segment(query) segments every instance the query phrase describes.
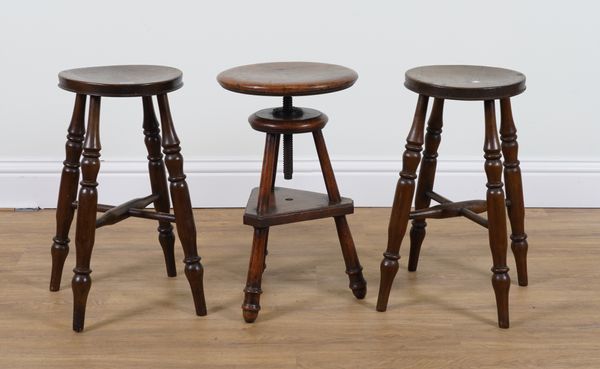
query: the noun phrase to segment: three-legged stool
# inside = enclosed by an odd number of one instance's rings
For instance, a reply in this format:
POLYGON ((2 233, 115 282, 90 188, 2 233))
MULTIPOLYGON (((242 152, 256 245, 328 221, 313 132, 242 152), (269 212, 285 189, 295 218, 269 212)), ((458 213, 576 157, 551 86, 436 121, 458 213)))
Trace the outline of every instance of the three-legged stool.
POLYGON ((175 223, 184 251, 185 273, 190 284, 197 315, 207 315, 203 287, 203 269, 197 251, 195 226, 188 188, 183 170, 183 158, 171 115, 167 94, 180 88, 183 84, 181 71, 171 67, 139 65, 82 68, 64 71, 59 74, 59 87, 76 93, 75 105, 67 136, 66 153, 61 179, 56 215, 57 227, 51 250, 52 258, 51 291, 59 291, 63 267, 69 250, 69 231, 74 215, 74 210, 78 209, 75 240, 76 246, 76 263, 72 284, 74 298, 73 329, 78 332, 83 330, 87 298, 91 286, 90 263, 97 228, 117 223, 131 216, 149 219, 158 220, 158 238, 163 250, 168 277, 174 277, 176 273, 174 254, 175 237, 171 223, 175 223), (152 195, 132 200, 118 206, 97 204, 97 177, 100 167, 100 139, 99 130, 100 104, 102 96, 111 97, 141 97, 143 106, 143 129, 148 155, 148 166, 152 195), (157 96, 163 134, 162 139, 151 96, 157 96), (175 214, 171 214, 165 164, 169 173, 170 191, 175 214), (87 133, 84 122, 86 99, 90 98, 87 133), (78 199, 77 194, 81 152, 82 179, 78 199), (149 204, 154 204, 155 211, 144 210, 149 204), (103 216, 96 218, 96 212, 104 212, 103 216), (161 144, 165 157, 161 153, 161 144))
POLYGON ((519 72, 498 68, 475 66, 450 66, 417 67, 406 72, 405 87, 419 94, 416 110, 403 157, 403 166, 396 189, 388 232, 388 244, 381 266, 381 279, 377 305, 377 311, 386 311, 391 287, 399 266, 399 250, 410 218, 413 224, 410 233, 410 250, 408 271, 416 271, 421 245, 425 237, 426 218, 443 218, 463 216, 487 228, 493 261, 492 282, 496 298, 499 328, 509 328, 509 294, 510 280, 506 261, 507 253, 507 243, 506 206, 512 230, 512 248, 516 261, 519 286, 528 285, 526 256, 528 247, 524 226, 524 206, 521 175, 517 154, 518 150, 516 130, 512 115, 510 98, 525 91, 525 76, 519 72), (485 123, 484 157, 487 180, 487 200, 453 202, 433 191, 438 149, 441 139, 443 108, 445 99, 452 100, 473 100, 484 101, 485 123), (416 170, 419 164, 424 139, 425 121, 429 97, 435 97, 428 122, 423 156, 415 195, 416 170), (499 140, 496 122, 495 99, 500 101, 501 119, 499 140), (504 154, 504 179, 506 183, 506 201, 504 195, 502 179, 502 154, 504 154), (431 199, 441 204, 430 207, 431 199), (410 212, 414 194, 415 210, 410 212), (478 213, 487 212, 488 217, 484 219, 478 213))
POLYGON ((250 323, 256 320, 260 307, 261 281, 265 263, 269 227, 296 222, 329 217, 334 218, 352 291, 356 298, 363 299, 366 294, 366 284, 345 215, 353 213, 353 201, 340 195, 321 130, 329 120, 326 115, 314 109, 293 107, 292 96, 314 95, 342 90, 352 86, 358 77, 353 70, 340 66, 327 64, 298 62, 284 63, 270 63, 242 66, 222 72, 218 77, 218 81, 224 88, 238 93, 273 96, 283 96, 283 107, 260 110, 249 117, 250 125, 256 130, 267 133, 260 184, 258 188, 253 189, 244 215, 244 223, 254 227, 254 236, 244 300, 242 307, 245 321, 250 323), (280 139, 283 134, 283 170, 285 179, 292 179, 292 134, 312 133, 328 195, 294 189, 274 187, 280 139))

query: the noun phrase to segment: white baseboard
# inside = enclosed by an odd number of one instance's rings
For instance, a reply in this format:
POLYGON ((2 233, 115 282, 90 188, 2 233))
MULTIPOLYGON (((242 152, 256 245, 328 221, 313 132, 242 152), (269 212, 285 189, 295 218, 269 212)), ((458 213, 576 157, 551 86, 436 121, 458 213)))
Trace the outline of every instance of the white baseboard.
MULTIPOLYGON (((600 198, 596 191, 600 186, 600 161, 533 161, 522 160, 522 167, 526 207, 600 207, 600 198)), ((227 159, 189 160, 184 163, 194 207, 244 207, 251 188, 258 185, 261 164, 260 160, 227 159)), ((0 208, 55 208, 62 165, 59 161, 0 161, 0 208)), ((401 161, 382 159, 378 160, 336 160, 332 162, 342 195, 353 198, 357 207, 386 207, 391 205, 401 161)), ((99 203, 117 204, 132 198, 144 196, 150 193, 145 161, 102 161, 99 181, 99 203)), ((453 200, 485 198, 485 179, 482 160, 439 160, 435 190, 453 200)), ((317 191, 325 191, 317 160, 301 159, 294 162, 294 181, 285 181, 279 176, 277 185, 317 191)))

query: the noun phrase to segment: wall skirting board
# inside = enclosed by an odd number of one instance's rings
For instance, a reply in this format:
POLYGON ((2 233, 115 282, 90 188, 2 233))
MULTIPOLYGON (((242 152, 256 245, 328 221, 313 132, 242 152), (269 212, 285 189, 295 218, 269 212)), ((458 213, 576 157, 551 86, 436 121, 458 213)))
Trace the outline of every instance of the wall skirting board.
MULTIPOLYGON (((600 186, 600 161, 564 161, 522 160, 522 166, 526 207, 600 207, 600 196, 592 196, 600 186)), ((251 188, 258 185, 261 164, 259 160, 241 160, 236 158, 186 160, 185 167, 194 207, 244 207, 251 188)), ((59 161, 0 161, 0 208, 55 208, 62 165, 59 161)), ((332 164, 343 196, 352 197, 357 207, 384 207, 391 206, 396 182, 401 165, 401 160, 333 160, 332 164)), ((102 161, 99 179, 99 202, 109 204, 117 204, 135 197, 142 197, 150 193, 145 161, 102 161)), ((437 174, 435 191, 453 200, 476 199, 485 199, 485 176, 483 172, 483 160, 439 160, 437 174)), ((276 184, 324 192, 323 180, 316 159, 299 159, 294 162, 295 172, 293 181, 284 181, 281 174, 276 184)))

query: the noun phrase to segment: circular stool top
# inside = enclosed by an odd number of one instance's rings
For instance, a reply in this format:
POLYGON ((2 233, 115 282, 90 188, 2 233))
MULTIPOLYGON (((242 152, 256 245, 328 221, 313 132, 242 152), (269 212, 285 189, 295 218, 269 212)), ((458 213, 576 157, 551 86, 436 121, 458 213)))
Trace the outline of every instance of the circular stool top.
POLYGON ((114 66, 105 66, 80 68, 63 71, 59 73, 59 87, 72 92, 89 95, 117 97, 148 96, 167 93, 178 89, 183 86, 182 73, 179 69, 164 66, 146 65, 116 65, 114 66))
POLYGON ((278 62, 272 63, 255 64, 236 67, 225 71, 219 74, 217 79, 221 86, 230 91, 247 94, 274 96, 297 96, 323 94, 345 89, 353 85, 358 78, 358 74, 351 69, 342 66, 330 64, 307 62, 278 62))
POLYGON ((483 66, 455 65, 436 65, 413 68, 407 71, 405 75, 405 87, 417 93, 438 98, 460 100, 490 100, 510 97, 522 93, 525 89, 525 75, 519 72, 507 69, 483 66))

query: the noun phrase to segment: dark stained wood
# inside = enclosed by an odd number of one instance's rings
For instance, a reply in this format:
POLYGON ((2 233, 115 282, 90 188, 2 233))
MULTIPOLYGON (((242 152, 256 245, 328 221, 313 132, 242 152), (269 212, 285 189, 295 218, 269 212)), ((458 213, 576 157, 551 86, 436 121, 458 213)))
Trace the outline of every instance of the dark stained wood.
POLYGON ((100 96, 91 96, 90 101, 88 124, 83 147, 83 158, 81 162, 82 178, 79 194, 79 204, 76 228, 76 265, 72 282, 72 287, 74 299, 73 322, 73 330, 81 332, 84 327, 86 304, 89 291, 91 286, 90 270, 90 262, 92 250, 94 245, 96 225, 97 185, 96 179, 100 168, 100 153, 101 147, 99 134, 100 96))
POLYGON ((376 310, 382 312, 386 310, 393 280, 398 270, 400 257, 399 252, 402 239, 405 234, 408 223, 410 208, 412 203, 415 187, 416 172, 421 154, 424 136, 424 128, 429 96, 419 95, 412 125, 407 140, 403 157, 403 167, 396 188, 388 230, 388 244, 380 267, 381 278, 376 310))
POLYGON ((181 71, 171 67, 126 65, 118 66, 83 68, 61 72, 59 76, 60 87, 77 92, 76 102, 70 126, 57 209, 57 231, 52 248, 52 271, 50 289, 54 291, 60 289, 60 278, 64 262, 68 252, 68 233, 75 209, 78 209, 76 232, 76 263, 72 285, 74 298, 73 329, 79 332, 84 329, 86 305, 91 283, 90 259, 95 240, 95 229, 119 222, 129 217, 137 217, 158 221, 159 241, 163 250, 168 277, 176 276, 174 253, 175 237, 171 223, 175 222, 184 251, 185 273, 191 288, 197 315, 206 315, 206 306, 203 288, 203 271, 196 245, 196 232, 188 188, 183 170, 183 158, 178 137, 175 132, 166 93, 182 86, 181 71), (96 181, 100 167, 100 151, 99 124, 101 96, 113 96, 117 97, 142 96, 144 141, 148 152, 148 167, 152 194, 146 197, 128 201, 118 206, 98 204, 97 185, 96 181), (157 94, 165 138, 161 138, 159 125, 151 97, 157 94), (87 133, 84 140, 84 124, 86 95, 91 95, 87 133), (79 172, 79 158, 83 149, 81 165, 83 175, 78 200, 76 195, 79 172), (174 214, 170 213, 169 191, 165 166, 169 169, 170 193, 173 202, 174 214), (144 209, 154 202, 154 211, 144 209), (106 213, 96 220, 96 212, 106 213), (164 148, 165 162, 160 148, 164 148))
POLYGON ((295 108, 295 114, 291 116, 282 115, 278 114, 278 108, 264 109, 257 112, 250 116, 248 120, 253 129, 261 132, 282 134, 286 133, 288 134, 307 133, 324 128, 328 120, 327 116, 318 110, 306 108, 295 108))
POLYGON ((485 111, 485 141, 484 145, 485 169, 487 180, 487 200, 489 225, 488 229, 490 246, 493 258, 492 277, 492 284, 495 292, 498 312, 498 323, 500 328, 509 328, 509 321, 508 302, 510 283, 506 261, 507 247, 507 235, 505 201, 502 180, 502 167, 500 143, 497 130, 495 112, 495 102, 487 99, 484 103, 485 111))
MULTIPOLYGON (((146 219, 150 219, 159 221, 163 221, 173 223, 176 221, 174 214, 146 210, 142 209, 138 209, 130 208, 128 211, 130 217, 136 217, 146 219)), ((106 212, 116 207, 113 205, 102 204, 98 203, 97 206, 97 212, 106 212)), ((77 201, 74 201, 72 204, 73 209, 77 209, 79 205, 77 201)))
POLYGON ((419 219, 430 218, 441 219, 453 217, 462 216, 462 210, 467 209, 477 214, 487 211, 487 207, 486 200, 468 200, 466 201, 454 202, 446 203, 410 212, 409 217, 411 219, 419 219))
MULTIPOLYGON (((421 163, 415 195, 415 210, 423 209, 430 206, 430 198, 426 193, 433 190, 439 145, 440 145, 443 122, 443 112, 444 100, 436 98, 433 103, 432 111, 427 124, 427 128, 425 136, 425 146, 421 163)), ((421 247, 425 237, 427 224, 424 218, 418 218, 413 220, 410 232, 410 249, 408 267, 408 271, 416 271, 421 247)))
MULTIPOLYGON (((143 132, 145 137, 144 141, 148 152, 148 170, 152 193, 158 196, 154 203, 155 210, 160 213, 170 213, 170 204, 168 186, 166 171, 161 150, 161 144, 162 140, 160 134, 159 124, 157 120, 151 96, 142 96, 143 112, 143 132)), ((168 220, 159 220, 158 231, 158 237, 163 253, 168 277, 175 277, 177 274, 174 253, 175 236, 173 232, 173 227, 168 220)))
POLYGON ((260 296, 262 293, 261 285, 262 279, 262 274, 264 270, 265 254, 269 230, 269 228, 255 228, 253 240, 246 285, 244 289, 244 301, 242 305, 243 317, 247 323, 252 323, 257 319, 260 308, 260 296))
MULTIPOLYGON (((173 223, 176 222, 175 216, 173 214, 139 209, 130 208, 128 212, 129 212, 129 216, 134 217, 169 222, 173 223)), ((97 212, 106 212, 114 208, 115 206, 103 204, 97 204, 97 212)), ((78 203, 74 201, 74 208, 78 208, 78 203)))
POLYGON ((501 124, 500 131, 502 143, 502 150, 504 157, 504 176, 506 184, 506 190, 508 214, 512 230, 511 239, 511 247, 515 258, 518 276, 518 282, 520 286, 528 286, 527 263, 527 253, 528 249, 527 236, 525 232, 524 217, 525 216, 521 173, 518 157, 518 152, 517 131, 513 119, 510 98, 500 100, 501 114, 501 124))
MULTIPOLYGON (((462 216, 488 229, 488 220, 480 216, 475 212, 471 210, 466 208, 462 208, 460 212, 462 216)), ((456 203, 440 195, 433 191, 429 191, 425 194, 431 199, 441 204, 454 204, 456 203)))
MULTIPOLYGON (((334 216, 337 231, 346 268, 346 272, 349 278, 349 286, 356 298, 363 299, 366 295, 367 289, 367 285, 362 273, 362 267, 359 261, 353 239, 345 215, 334 216)), ((313 132, 313 136, 323 176, 330 203, 341 203, 346 200, 341 197, 327 150, 324 138, 321 130, 317 130, 313 132)))
POLYGON ((201 259, 197 252, 196 231, 189 192, 183 169, 183 158, 181 151, 180 142, 175 131, 171 114, 167 94, 162 94, 157 96, 163 134, 162 140, 163 152, 165 156, 165 162, 169 175, 170 189, 178 234, 184 251, 185 274, 190 285, 197 315, 202 316, 207 314, 203 283, 203 268, 200 262, 201 259))
POLYGON ((509 297, 510 279, 506 259, 507 248, 506 211, 507 206, 512 230, 511 240, 519 275, 519 285, 527 286, 527 236, 524 229, 524 206, 521 175, 519 166, 517 137, 509 97, 525 91, 525 76, 518 72, 500 68, 473 66, 427 66, 412 69, 406 72, 405 86, 419 94, 419 101, 403 159, 403 167, 396 191, 388 233, 388 245, 381 267, 382 274, 377 307, 377 311, 385 311, 393 279, 398 269, 399 249, 406 227, 406 219, 413 218, 411 233, 411 250, 408 270, 416 271, 421 245, 425 236, 425 218, 444 218, 456 216, 464 216, 488 229, 489 242, 493 260, 492 279, 498 313, 498 325, 502 328, 509 328, 509 297), (441 137, 444 99, 471 100, 484 100, 485 130, 484 150, 487 193, 486 200, 473 200, 453 202, 433 191, 437 153, 441 137), (422 125, 426 112, 427 97, 435 98, 425 140, 425 150, 421 164, 414 211, 410 211, 415 175, 422 139, 422 125), (500 99, 501 113, 501 146, 496 123, 495 99, 500 99), (502 152, 505 156, 504 175, 507 182, 507 200, 504 195, 502 179, 502 152), (477 214, 485 211, 488 215, 487 220, 477 214), (430 207, 430 200, 437 201, 440 205, 430 207))
POLYGON ((266 263, 268 236, 270 226, 328 217, 334 217, 351 289, 356 298, 363 299, 366 294, 366 285, 350 230, 345 215, 354 212, 353 201, 340 195, 321 130, 329 120, 326 115, 314 109, 293 107, 292 96, 321 94, 340 90, 350 87, 358 77, 355 71, 341 66, 315 63, 292 62, 288 63, 270 63, 242 66, 222 72, 217 78, 219 83, 228 90, 247 94, 283 96, 283 107, 260 110, 248 118, 253 129, 267 133, 266 138, 260 186, 252 190, 244 216, 244 224, 254 226, 254 236, 244 300, 242 307, 244 320, 250 324, 256 320, 260 309, 261 279, 266 263), (328 194, 323 194, 307 191, 275 187, 277 162, 280 140, 283 134, 283 170, 285 179, 291 179, 293 172, 293 134, 312 132, 328 194))
POLYGON ((244 224, 256 227, 264 227, 338 216, 352 214, 354 210, 353 201, 347 198, 342 198, 340 202, 333 203, 329 201, 328 195, 314 192, 279 187, 275 187, 268 200, 268 206, 264 212, 260 213, 257 212, 257 207, 260 189, 256 188, 253 189, 249 198, 243 220, 244 224))
POLYGON ((274 200, 274 196, 272 196, 275 173, 275 169, 277 164, 278 153, 278 149, 280 137, 278 134, 268 134, 267 133, 263 158, 263 164, 261 174, 260 185, 258 189, 258 196, 255 203, 257 204, 256 213, 259 217, 265 215, 274 204, 269 200, 274 200))
POLYGON ((76 200, 79 177, 80 157, 82 152, 85 129, 85 115, 86 95, 76 94, 75 104, 68 132, 66 146, 66 158, 63 164, 56 214, 56 233, 51 247, 52 263, 52 268, 50 282, 50 291, 59 291, 64 264, 69 251, 69 231, 74 215, 74 210, 71 206, 71 203, 76 200))
POLYGON ((321 130, 317 130, 313 132, 313 138, 318 156, 326 188, 330 202, 335 203, 341 202, 341 197, 327 150, 324 138, 321 130))
POLYGON ((110 66, 89 67, 66 70, 59 73, 59 87, 74 93, 98 96, 124 97, 135 96, 148 96, 168 93, 183 87, 182 72, 178 69, 164 66, 148 65, 114 65, 110 66))
MULTIPOLYGON (((266 267, 266 257, 269 229, 269 225, 257 223, 253 224, 254 228, 254 233, 251 256, 249 264, 246 287, 244 289, 244 301, 242 305, 243 317, 247 323, 252 323, 257 319, 260 308, 260 301, 262 274, 266 267)), ((254 190, 244 216, 244 223, 246 224, 246 216, 249 212, 249 208, 255 206, 255 215, 262 217, 271 211, 272 207, 276 209, 277 190, 274 187, 275 170, 277 165, 278 151, 280 139, 280 134, 267 133, 265 143, 260 183, 260 187, 254 190)))
POLYGON ((356 72, 346 67, 330 64, 306 62, 275 62, 240 66, 224 71, 218 75, 217 80, 223 88, 234 92, 257 95, 280 96, 292 96, 313 95, 333 92, 345 89, 353 85, 358 77, 356 72))
POLYGON ((523 92, 526 87, 525 82, 526 78, 522 73, 512 70, 492 67, 465 65, 434 65, 432 66, 422 66, 408 70, 405 75, 405 86, 416 93, 443 99, 466 100, 488 100, 505 98, 517 95, 523 92))
POLYGON ((143 198, 139 198, 130 200, 120 205, 113 207, 109 210, 105 212, 103 216, 102 216, 96 220, 96 228, 114 224, 126 219, 131 215, 130 212, 131 209, 142 209, 146 208, 149 204, 153 203, 158 197, 158 195, 150 195, 143 198))

